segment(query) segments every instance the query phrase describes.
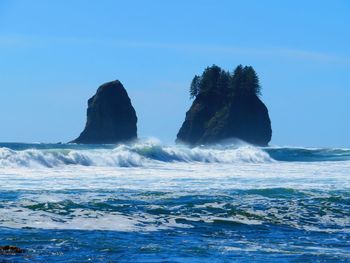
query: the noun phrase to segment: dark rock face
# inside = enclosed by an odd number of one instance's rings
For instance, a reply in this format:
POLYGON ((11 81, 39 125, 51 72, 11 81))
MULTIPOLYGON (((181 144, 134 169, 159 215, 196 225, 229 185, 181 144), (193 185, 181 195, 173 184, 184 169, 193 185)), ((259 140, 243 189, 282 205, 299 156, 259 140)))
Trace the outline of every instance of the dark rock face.
POLYGON ((212 144, 230 138, 237 138, 256 145, 262 146, 266 146, 271 139, 272 133, 271 124, 267 108, 257 95, 241 96, 235 96, 231 99, 210 94, 205 95, 199 94, 194 101, 190 109, 186 114, 186 118, 177 136, 177 142, 182 142, 193 146, 198 145, 212 144))
POLYGON ((0 246, 0 255, 12 255, 17 254, 24 253, 24 250, 20 248, 15 246, 11 246, 7 245, 8 246, 0 246))
POLYGON ((77 139, 76 139, 71 143, 92 144, 111 144, 129 141, 137 138, 137 118, 135 110, 132 105, 129 97, 125 89, 120 81, 116 80, 111 82, 106 83, 100 86, 94 96, 88 100, 87 119, 86 125, 84 130, 77 139))

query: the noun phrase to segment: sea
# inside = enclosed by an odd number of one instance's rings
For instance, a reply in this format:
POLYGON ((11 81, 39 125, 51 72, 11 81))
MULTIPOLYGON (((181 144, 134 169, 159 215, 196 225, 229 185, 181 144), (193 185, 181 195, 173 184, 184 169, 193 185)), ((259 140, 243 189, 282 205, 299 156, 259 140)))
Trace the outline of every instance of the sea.
POLYGON ((177 145, 166 145, 153 138, 126 145, 97 145, 0 143, 0 246, 11 245, 24 249, 23 253, 10 255, 0 254, 0 262, 266 262, 350 262, 350 148, 256 147, 240 142, 193 148, 177 145))

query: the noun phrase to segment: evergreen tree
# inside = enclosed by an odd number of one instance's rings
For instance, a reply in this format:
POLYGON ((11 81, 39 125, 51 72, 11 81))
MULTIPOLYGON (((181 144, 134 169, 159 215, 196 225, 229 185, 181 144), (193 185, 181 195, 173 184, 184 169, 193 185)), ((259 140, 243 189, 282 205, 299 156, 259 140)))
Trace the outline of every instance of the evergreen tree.
POLYGON ((234 93, 239 93, 239 92, 241 88, 242 81, 243 75, 244 70, 242 65, 238 65, 234 71, 231 77, 230 82, 230 87, 232 95, 236 94, 234 93))
POLYGON ((246 66, 244 69, 245 88, 245 93, 246 93, 250 95, 255 95, 260 96, 261 94, 261 87, 259 83, 259 79, 254 69, 250 66, 246 66))
POLYGON ((219 67, 214 65, 206 68, 201 76, 195 76, 192 81, 190 88, 190 98, 194 98, 200 94, 207 95, 211 94, 212 95, 216 94, 220 96, 227 97, 231 97, 237 95, 244 95, 242 96, 252 95, 261 96, 261 87, 259 83, 259 78, 252 66, 246 66, 238 65, 232 74, 228 72, 223 70, 219 67))
POLYGON ((257 95, 257 96, 261 95, 261 87, 259 83, 259 79, 255 71, 252 66, 247 66, 243 67, 242 65, 238 65, 235 69, 231 78, 231 82, 230 86, 232 94, 249 95, 257 95))
POLYGON ((199 93, 207 94, 210 93, 215 92, 215 91, 217 87, 217 83, 221 73, 222 69, 219 67, 215 65, 206 68, 203 73, 201 79, 199 87, 200 87, 199 93))
POLYGON ((191 83, 190 90, 190 97, 191 99, 197 96, 199 92, 200 86, 199 88, 200 82, 200 77, 196 75, 195 76, 192 81, 191 83))
POLYGON ((218 79, 217 84, 217 88, 216 86, 217 93, 223 96, 227 95, 228 93, 228 92, 230 81, 231 76, 230 76, 229 72, 222 70, 218 79))

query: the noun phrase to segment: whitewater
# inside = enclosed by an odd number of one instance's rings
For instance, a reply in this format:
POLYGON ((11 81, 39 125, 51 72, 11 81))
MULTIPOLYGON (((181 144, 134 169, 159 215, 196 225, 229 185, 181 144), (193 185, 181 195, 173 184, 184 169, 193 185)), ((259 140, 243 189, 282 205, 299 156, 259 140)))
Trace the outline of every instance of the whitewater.
POLYGON ((0 245, 15 245, 26 249, 23 255, 0 256, 0 261, 19 262, 222 262, 315 262, 350 262, 350 148, 259 147, 238 143, 190 148, 185 146, 165 145, 155 140, 145 140, 126 145, 95 145, 0 143, 0 245))

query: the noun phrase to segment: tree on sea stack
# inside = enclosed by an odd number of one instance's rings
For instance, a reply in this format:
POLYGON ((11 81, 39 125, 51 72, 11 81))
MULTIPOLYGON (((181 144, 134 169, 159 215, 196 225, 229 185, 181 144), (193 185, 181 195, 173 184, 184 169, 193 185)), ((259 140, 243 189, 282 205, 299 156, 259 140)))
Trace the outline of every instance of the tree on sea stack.
POLYGON ((233 73, 230 77, 230 86, 229 86, 231 94, 234 94, 240 87, 242 81, 243 73, 243 67, 242 65, 238 65, 233 72, 233 73))
POLYGON ((241 65, 236 68, 232 77, 234 85, 232 90, 238 94, 249 95, 253 95, 260 96, 261 94, 261 87, 260 85, 258 76, 253 68, 254 67, 248 66, 244 67, 244 69, 241 65))
POLYGON ((210 93, 215 92, 216 92, 217 88, 218 79, 219 79, 222 69, 219 67, 215 65, 206 68, 203 73, 201 77, 201 80, 199 86, 199 94, 209 95, 210 93))
POLYGON ((195 76, 192 81, 191 83, 190 90, 190 98, 193 98, 197 96, 199 92, 200 78, 199 76, 195 75, 195 76))
POLYGON ((264 104, 260 99, 261 93, 261 86, 259 82, 259 77, 252 66, 246 66, 238 65, 235 69, 232 74, 215 65, 205 68, 202 74, 193 78, 190 88, 190 97, 195 99, 190 109, 186 114, 186 118, 177 135, 177 141, 191 145, 211 144, 225 139, 234 138, 238 138, 253 144, 265 146, 270 142, 272 134, 271 123, 269 116, 268 110, 264 104))
POLYGON ((222 95, 226 95, 229 91, 229 86, 231 77, 229 72, 222 70, 221 69, 220 75, 217 81, 216 89, 218 94, 222 95))
POLYGON ((244 66, 240 65, 236 67, 236 68, 233 72, 230 82, 230 89, 233 94, 242 95, 253 95, 260 96, 261 94, 261 87, 260 85, 258 76, 253 67, 249 66, 244 66))
POLYGON ((215 65, 212 66, 206 68, 201 76, 195 75, 191 83, 190 88, 190 98, 196 98, 199 94, 204 95, 215 93, 220 96, 235 95, 245 96, 246 95, 252 95, 261 96, 261 88, 258 76, 254 69, 250 66, 246 66, 238 65, 232 74, 226 71, 215 65))

